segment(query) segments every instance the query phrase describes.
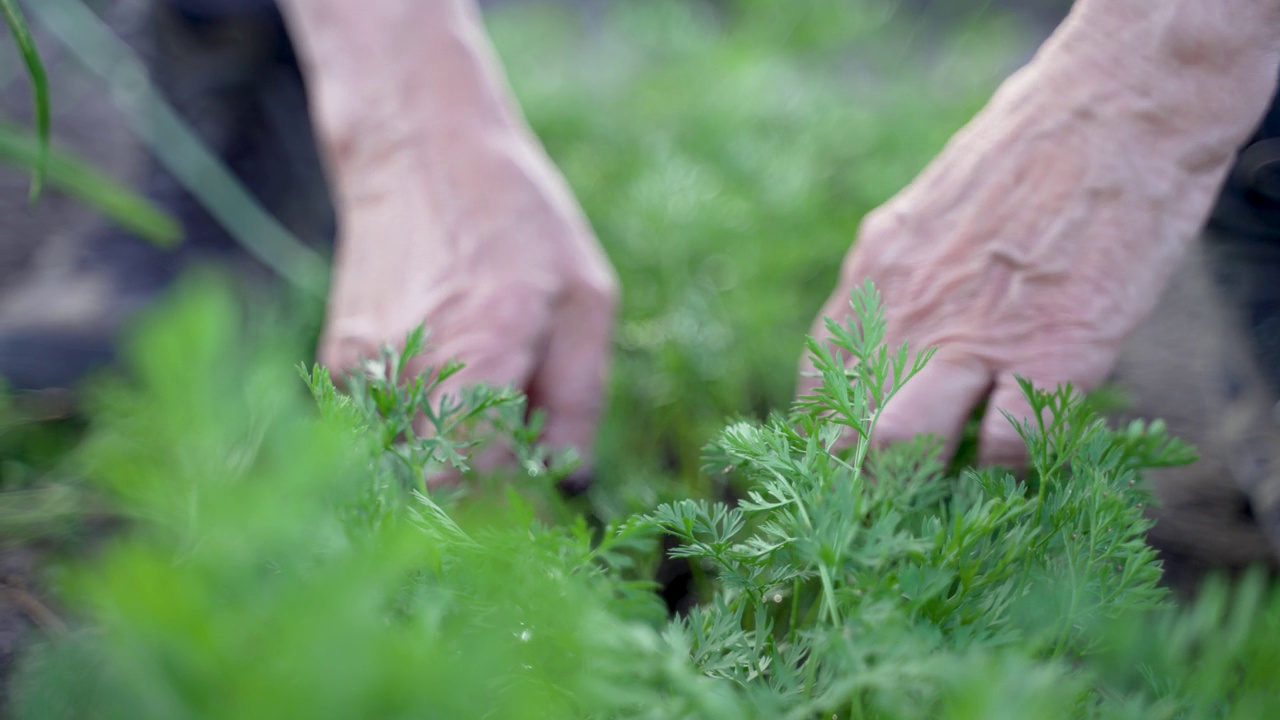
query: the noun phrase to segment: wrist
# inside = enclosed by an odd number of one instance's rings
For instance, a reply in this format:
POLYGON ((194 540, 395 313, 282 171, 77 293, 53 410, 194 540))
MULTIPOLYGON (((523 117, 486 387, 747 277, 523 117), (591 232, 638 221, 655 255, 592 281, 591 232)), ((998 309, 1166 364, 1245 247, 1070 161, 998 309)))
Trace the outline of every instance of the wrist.
POLYGON ((1140 131, 1154 136, 1195 138, 1200 145, 1201 163, 1211 158, 1229 159, 1255 128, 1274 92, 1280 56, 1280 0, 1169 0, 1155 4, 1142 0, 1078 0, 1067 20, 1033 62, 1055 91, 1080 100, 1087 98, 1105 119, 1137 122, 1140 131))
POLYGON ((383 163, 405 153, 459 152, 458 145, 503 145, 528 134, 472 0, 380 0, 368 3, 352 3, 348 0, 283 0, 282 4, 301 51, 317 131, 329 161, 337 173, 383 163))

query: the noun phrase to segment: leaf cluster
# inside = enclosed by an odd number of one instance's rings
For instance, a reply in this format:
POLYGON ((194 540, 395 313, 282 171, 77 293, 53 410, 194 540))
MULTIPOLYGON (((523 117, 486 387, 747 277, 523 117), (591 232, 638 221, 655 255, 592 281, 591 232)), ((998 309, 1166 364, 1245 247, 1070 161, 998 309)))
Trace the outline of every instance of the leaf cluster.
POLYGON ((664 505, 646 518, 681 541, 674 554, 699 560, 720 582, 717 598, 674 625, 705 673, 737 684, 758 706, 778 708, 781 717, 936 717, 954 708, 962 688, 971 702, 998 703, 1010 687, 1043 681, 1044 698, 1027 694, 1027 702, 1045 709, 1043 717, 1072 717, 1104 699, 1104 677, 1064 684, 1052 679, 1098 651, 1099 627, 1168 606, 1153 551, 1146 546, 1142 469, 1194 459, 1194 454, 1154 422, 1113 430, 1091 412, 1070 386, 1044 392, 1022 382, 1035 419, 1017 424, 1031 458, 1030 476, 1021 481, 1003 470, 968 470, 949 480, 929 438, 879 451, 870 442, 884 405, 927 363, 931 353, 888 348, 878 294, 869 284, 855 292, 850 303, 856 320, 845 326, 829 321, 830 343, 809 342, 821 386, 796 403, 791 413, 760 424, 738 423, 726 428, 712 447, 710 469, 740 475, 749 489, 737 506, 686 501, 664 505), (985 667, 992 696, 978 699, 975 689, 953 685, 961 667, 985 667))
POLYGON ((293 350, 277 327, 242 335, 239 309, 225 286, 189 285, 131 346, 132 378, 98 389, 89 438, 77 459, 88 481, 105 492, 124 522, 93 561, 69 566, 56 576, 61 603, 75 612, 72 631, 52 637, 28 656, 16 685, 14 715, 27 718, 324 717, 560 718, 565 717, 729 717, 741 714, 737 697, 694 671, 660 632, 663 613, 649 583, 624 579, 636 556, 652 545, 652 533, 639 526, 609 526, 604 541, 584 520, 552 528, 515 492, 502 505, 423 493, 419 469, 464 464, 476 437, 407 438, 415 409, 430 413, 435 430, 461 433, 482 415, 495 432, 530 433, 504 424, 522 418, 523 400, 506 391, 468 390, 453 398, 431 396, 437 380, 421 378, 393 388, 396 362, 353 383, 362 395, 339 394, 321 370, 307 373, 323 411, 316 413, 287 371, 293 350), (411 491, 389 490, 409 472, 418 478, 411 491))
POLYGON ((1019 425, 1033 462, 1025 479, 992 468, 949 478, 931 439, 880 450, 871 444, 880 410, 930 356, 885 347, 879 299, 870 285, 852 296, 857 321, 833 329, 830 345, 812 345, 821 386, 784 415, 727 426, 705 455, 709 471, 737 474, 747 491, 736 505, 687 499, 601 526, 581 517, 553 523, 518 482, 502 495, 423 491, 422 477, 438 469, 465 470, 486 439, 501 438, 540 473, 530 485, 554 478, 517 393, 475 388, 451 395, 438 392, 454 366, 406 378, 404 370, 427 336, 415 332, 401 349, 387 349, 339 390, 321 368, 305 372, 310 401, 286 372, 293 352, 277 330, 244 336, 235 303, 224 289, 191 286, 138 340, 131 354, 132 380, 100 389, 80 467, 129 520, 97 557, 59 573, 60 600, 76 613, 69 632, 51 637, 26 659, 16 690, 15 715, 23 718, 325 717, 626 718, 1184 718, 1269 717, 1280 708, 1269 686, 1280 598, 1257 579, 1232 592, 1217 587, 1191 609, 1175 609, 1158 585, 1159 567, 1145 543, 1141 469, 1192 457, 1156 423, 1112 429, 1089 413, 1072 389, 1023 389, 1039 417, 1019 425), (665 619, 648 577, 659 531, 679 539, 675 550, 713 578, 707 600, 682 617, 665 619))

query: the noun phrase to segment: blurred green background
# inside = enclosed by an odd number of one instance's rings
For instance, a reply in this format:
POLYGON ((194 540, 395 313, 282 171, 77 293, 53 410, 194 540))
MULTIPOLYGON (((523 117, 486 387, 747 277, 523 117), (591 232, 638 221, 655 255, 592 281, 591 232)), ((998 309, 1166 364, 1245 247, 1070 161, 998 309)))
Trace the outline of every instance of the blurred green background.
MULTIPOLYGON (((715 492, 700 470, 701 446, 732 416, 762 416, 788 403, 803 339, 864 214, 906 184, 1048 32, 1065 2, 948 3, 888 1, 647 0, 643 2, 499 2, 486 5, 486 20, 524 110, 581 201, 622 280, 623 294, 608 415, 603 426, 593 503, 601 517, 650 506, 667 497, 715 492)), ((136 115, 120 111, 118 79, 93 79, 37 21, 37 38, 50 63, 55 103, 54 135, 62 145, 163 204, 168 190, 154 191, 136 115)), ((103 220, 91 209, 54 191, 34 207, 23 204, 28 175, 16 166, 2 177, 6 215, 15 221, 5 232, 0 320, 22 300, 23 281, 34 275, 57 275, 81 239, 102 231, 103 220)), ((0 438, 6 462, 0 481, 11 488, 40 484, 59 456, 46 424, 10 421, 0 438)), ((95 10, 146 62, 164 54, 147 43, 145 0, 95 4, 95 10)), ((265 283, 277 297, 287 298, 297 323, 313 336, 323 309, 316 299, 292 295, 287 283, 265 283)), ((305 245, 323 245, 322 223, 296 220, 313 209, 297 200, 276 214, 305 245)), ((6 74, 5 108, 20 119, 29 114, 25 79, 15 72, 6 74)), ((201 103, 184 102, 185 81, 168 98, 197 130, 214 121, 201 103)), ((211 255, 249 278, 266 275, 232 247, 211 255)), ((197 212, 184 217, 190 244, 218 221, 197 212)), ((210 253, 180 254, 179 269, 209 260, 210 253)), ((57 438, 75 438, 75 420, 59 424, 57 438)), ((176 141, 165 152, 195 152, 176 141)), ((283 205, 257 193, 269 211, 283 205)))
POLYGON ((732 415, 762 415, 789 403, 803 341, 865 214, 906 184, 981 105, 1001 79, 1034 48, 1036 28, 1020 14, 978 7, 910 7, 894 2, 746 2, 621 2, 585 15, 563 7, 510 4, 490 14, 490 28, 530 121, 573 186, 622 279, 623 299, 609 412, 601 437, 596 500, 603 515, 653 503, 665 495, 709 492, 700 474, 700 447, 732 415))

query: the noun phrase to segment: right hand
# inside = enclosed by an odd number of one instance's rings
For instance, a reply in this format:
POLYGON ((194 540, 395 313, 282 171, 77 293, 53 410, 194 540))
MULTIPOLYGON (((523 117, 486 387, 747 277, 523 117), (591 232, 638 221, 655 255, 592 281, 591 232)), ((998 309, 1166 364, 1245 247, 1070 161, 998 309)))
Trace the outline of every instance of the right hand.
MULTIPOLYGON (((1100 384, 1110 372, 1125 338, 1152 309, 1188 243, 1202 224, 1238 144, 1246 138, 1270 94, 1240 100, 1230 114, 1206 112, 1226 81, 1216 76, 1191 72, 1115 78, 1116 67, 1159 68, 1146 57, 1132 56, 1129 67, 1098 62, 1105 14, 1077 15, 1059 39, 1002 87, 992 101, 907 189, 868 217, 840 273, 840 281, 812 330, 820 340, 826 336, 822 315, 847 323, 850 291, 870 277, 883 295, 890 347, 937 348, 936 357, 885 408, 874 439, 881 444, 933 433, 953 449, 970 414, 981 401, 990 400, 979 433, 980 463, 1021 466, 1026 450, 1004 412, 1021 421, 1032 415, 1014 376, 1024 376, 1045 389, 1070 381, 1084 391, 1100 384)), ((1243 70, 1235 84, 1267 88, 1276 68, 1273 63, 1243 70)), ((801 394, 818 381, 802 372, 801 394)))

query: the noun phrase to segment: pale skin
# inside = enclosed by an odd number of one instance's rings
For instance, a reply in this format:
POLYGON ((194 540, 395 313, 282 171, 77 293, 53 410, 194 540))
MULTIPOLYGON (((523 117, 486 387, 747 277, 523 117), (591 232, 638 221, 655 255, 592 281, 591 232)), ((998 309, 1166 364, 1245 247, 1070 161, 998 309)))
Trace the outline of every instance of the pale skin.
MULTIPOLYGON (((424 322, 431 330, 430 346, 417 367, 438 367, 455 358, 468 364, 442 391, 478 382, 521 388, 546 415, 543 438, 550 446, 575 448, 588 466, 602 404, 618 290, 615 275, 566 184, 520 116, 471 0, 383 0, 358 4, 342 0, 290 0, 282 4, 299 45, 312 99, 313 113, 330 172, 340 223, 333 282, 319 359, 331 367, 346 368, 424 322)), ((483 466, 502 460, 492 455, 479 461, 483 466)))
MULTIPOLYGON (((1106 378, 1125 338, 1150 311, 1184 251, 1203 223, 1237 148, 1249 137, 1273 92, 1280 58, 1280 0, 1078 0, 1070 17, 1026 67, 1006 81, 989 104, 912 184, 866 219, 822 314, 845 322, 850 289, 870 277, 883 292, 892 342, 939 348, 935 361, 886 408, 877 439, 890 442, 932 432, 952 446, 972 408, 989 399, 979 441, 982 462, 1017 465, 1022 445, 999 410, 1025 416, 1014 373, 1048 387, 1067 380, 1089 389, 1106 378)), ((577 448, 589 461, 603 396, 617 292, 615 276, 574 199, 519 114, 471 0, 285 0, 282 4, 300 48, 340 216, 340 235, 321 360, 342 368, 422 322, 433 328, 433 350, 421 362, 434 366, 453 356, 470 363, 460 382, 514 383, 548 413, 547 442, 577 448)))

